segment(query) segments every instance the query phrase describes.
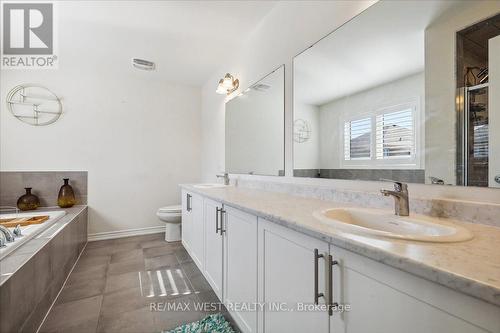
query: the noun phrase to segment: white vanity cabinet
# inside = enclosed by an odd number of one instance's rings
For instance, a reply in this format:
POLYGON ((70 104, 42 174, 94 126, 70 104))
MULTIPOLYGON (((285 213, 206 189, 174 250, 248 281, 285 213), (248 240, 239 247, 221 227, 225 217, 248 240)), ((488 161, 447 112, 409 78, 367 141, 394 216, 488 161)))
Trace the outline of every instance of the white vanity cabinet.
POLYGON ((395 333, 399 332, 412 333, 438 333, 451 332, 455 333, 500 332, 500 313, 498 308, 473 298, 399 270, 337 247, 331 245, 330 250, 338 264, 333 266, 333 301, 350 306, 351 310, 341 313, 334 313, 330 318, 330 332, 335 333, 339 332, 360 333, 366 332, 377 333, 395 333))
POLYGON ((182 191, 182 243, 192 258, 195 263, 201 270, 203 266, 204 250, 204 238, 203 203, 204 198, 197 194, 187 191, 182 191))
POLYGON ((286 332, 344 333, 452 333, 474 333, 481 332, 500 333, 500 308, 488 303, 334 245, 202 196, 183 190, 183 227, 182 242, 217 295, 226 305, 233 318, 243 332, 275 333, 286 332), (327 304, 337 303, 348 311, 328 313, 327 304), (257 310, 247 307, 255 305, 257 310))
MULTIPOLYGON (((233 208, 225 206, 223 212, 224 244, 224 303, 237 305, 255 305, 257 302, 257 235, 257 217, 233 208)), ((251 308, 244 309, 232 308, 229 305, 228 309, 234 319, 243 332, 258 332, 257 319, 257 311, 251 308)))
POLYGON ((204 275, 216 294, 227 306, 238 326, 245 332, 257 332, 257 312, 239 308, 240 305, 256 304, 257 300, 257 217, 245 213, 233 208, 224 207, 221 203, 205 198, 204 203, 205 239, 205 260, 204 275))
POLYGON ((203 203, 204 207, 204 251, 205 265, 202 271, 207 280, 220 300, 222 300, 223 272, 223 240, 222 217, 222 204, 218 202, 205 198, 203 203))
MULTIPOLYGON (((263 311, 259 313, 260 332, 274 333, 305 332, 325 333, 329 331, 329 317, 327 311, 297 311, 297 304, 313 305, 315 300, 315 284, 317 283, 319 293, 327 294, 325 280, 325 258, 329 251, 328 243, 315 239, 268 221, 259 218, 258 234, 259 266, 258 272, 259 278, 258 284, 259 302, 266 305, 263 311), (317 249, 321 258, 315 258, 315 249, 317 249), (314 274, 317 261, 318 274, 314 274)), ((325 304, 325 297, 319 297, 319 304, 325 304)))

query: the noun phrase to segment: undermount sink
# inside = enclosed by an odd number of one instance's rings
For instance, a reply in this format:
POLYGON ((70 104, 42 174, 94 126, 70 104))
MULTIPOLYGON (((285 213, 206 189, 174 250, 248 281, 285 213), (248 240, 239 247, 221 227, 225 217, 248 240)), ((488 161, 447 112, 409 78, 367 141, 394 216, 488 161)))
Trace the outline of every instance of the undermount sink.
POLYGON ((396 216, 391 212, 386 210, 357 208, 334 208, 315 212, 312 214, 323 223, 336 227, 343 231, 350 232, 401 239, 430 242, 456 242, 468 240, 473 238, 473 234, 465 228, 453 223, 449 220, 436 218, 420 215, 414 215, 407 217, 396 216))
POLYGON ((193 185, 193 187, 198 188, 204 189, 211 188, 216 188, 225 187, 229 185, 226 185, 218 183, 206 183, 204 184, 197 184, 193 185))

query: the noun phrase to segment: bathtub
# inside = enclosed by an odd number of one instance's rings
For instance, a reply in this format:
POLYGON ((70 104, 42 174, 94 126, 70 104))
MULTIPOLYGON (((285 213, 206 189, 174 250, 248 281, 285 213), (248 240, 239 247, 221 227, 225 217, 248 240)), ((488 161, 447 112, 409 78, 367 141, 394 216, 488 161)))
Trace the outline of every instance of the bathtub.
MULTIPOLYGON (((51 230, 54 223, 61 218, 66 215, 66 211, 40 211, 36 211, 27 213, 7 214, 0 214, 0 218, 11 218, 30 217, 44 215, 48 215, 50 219, 40 224, 35 224, 21 227, 22 233, 22 237, 16 237, 14 242, 8 242, 5 247, 0 248, 0 260, 27 242, 31 239, 41 237, 48 237, 50 238, 56 234, 60 230, 51 230)), ((11 231, 15 228, 9 228, 11 231)))

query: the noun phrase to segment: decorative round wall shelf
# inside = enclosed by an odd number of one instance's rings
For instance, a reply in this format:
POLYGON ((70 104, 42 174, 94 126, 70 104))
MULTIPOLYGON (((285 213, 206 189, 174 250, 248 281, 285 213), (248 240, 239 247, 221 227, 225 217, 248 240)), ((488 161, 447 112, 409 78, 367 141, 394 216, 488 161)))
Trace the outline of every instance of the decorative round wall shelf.
POLYGON ((309 124, 306 120, 300 119, 296 119, 294 122, 294 129, 293 133, 294 141, 298 143, 302 143, 306 142, 310 139, 311 133, 311 129, 309 124))
POLYGON ((42 126, 52 124, 58 120, 62 113, 62 105, 60 99, 50 90, 42 86, 34 84, 24 84, 15 87, 9 92, 6 99, 7 107, 14 117, 25 123, 35 126, 42 126))

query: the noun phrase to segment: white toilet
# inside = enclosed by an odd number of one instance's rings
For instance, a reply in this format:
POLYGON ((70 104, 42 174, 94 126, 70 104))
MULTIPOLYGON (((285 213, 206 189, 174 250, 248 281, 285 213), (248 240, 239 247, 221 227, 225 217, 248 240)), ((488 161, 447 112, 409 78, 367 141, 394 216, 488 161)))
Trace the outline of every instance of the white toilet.
POLYGON ((158 218, 166 223, 165 240, 168 242, 172 242, 181 240, 181 227, 182 205, 176 205, 172 206, 163 207, 158 209, 157 214, 158 218))

